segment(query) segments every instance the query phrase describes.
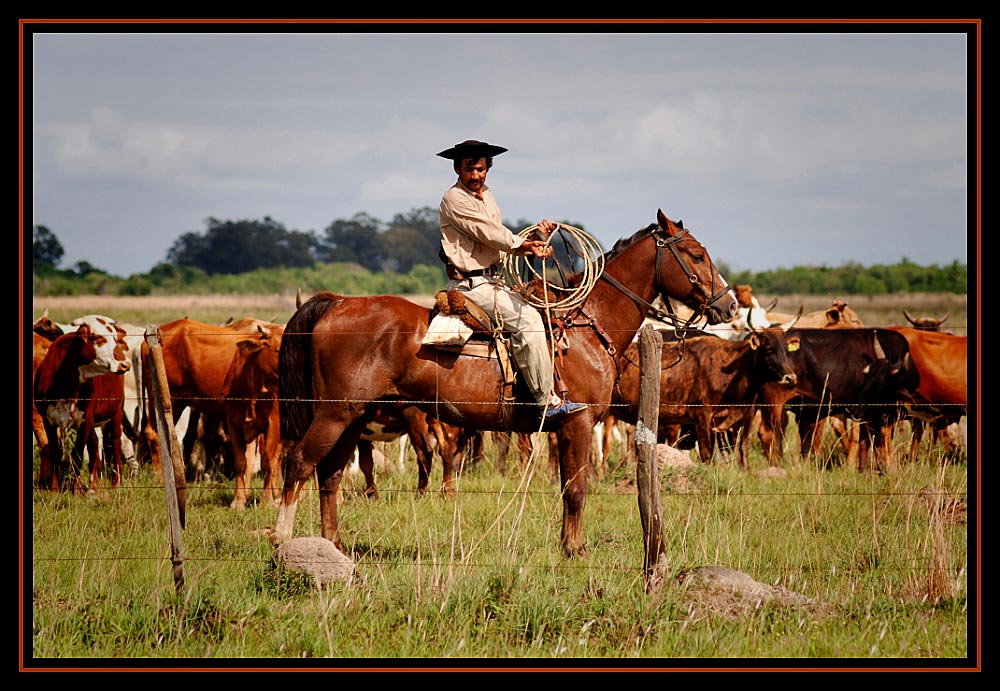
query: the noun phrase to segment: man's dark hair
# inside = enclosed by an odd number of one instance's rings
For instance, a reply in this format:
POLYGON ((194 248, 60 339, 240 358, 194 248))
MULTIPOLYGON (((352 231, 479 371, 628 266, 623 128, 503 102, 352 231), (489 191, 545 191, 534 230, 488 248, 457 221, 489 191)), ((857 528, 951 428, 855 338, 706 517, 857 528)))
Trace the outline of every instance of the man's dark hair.
POLYGON ((454 170, 458 173, 465 160, 470 160, 477 161, 481 158, 485 158, 487 170, 491 170, 493 163, 493 156, 487 157, 475 157, 477 158, 468 157, 461 159, 454 159, 454 170))

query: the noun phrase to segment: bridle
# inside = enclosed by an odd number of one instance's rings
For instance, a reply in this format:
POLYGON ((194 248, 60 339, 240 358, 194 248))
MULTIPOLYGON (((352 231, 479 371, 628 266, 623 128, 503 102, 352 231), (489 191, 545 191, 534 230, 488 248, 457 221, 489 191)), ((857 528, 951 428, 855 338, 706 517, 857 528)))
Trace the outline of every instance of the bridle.
MULTIPOLYGON (((664 301, 669 311, 665 312, 637 295, 606 272, 602 272, 600 277, 608 282, 643 308, 650 317, 684 328, 701 317, 708 308, 730 291, 728 286, 709 296, 686 321, 676 315, 669 299, 664 301)), ((688 231, 682 227, 676 235, 666 236, 657 224, 650 224, 651 234, 656 243, 656 253, 654 263, 654 286, 658 294, 664 291, 659 282, 660 273, 666 248, 670 250, 677 262, 692 284, 698 288, 704 296, 709 292, 702 287, 696 274, 690 268, 676 246, 688 231)), ((714 284, 716 270, 713 263, 712 283, 714 284)))

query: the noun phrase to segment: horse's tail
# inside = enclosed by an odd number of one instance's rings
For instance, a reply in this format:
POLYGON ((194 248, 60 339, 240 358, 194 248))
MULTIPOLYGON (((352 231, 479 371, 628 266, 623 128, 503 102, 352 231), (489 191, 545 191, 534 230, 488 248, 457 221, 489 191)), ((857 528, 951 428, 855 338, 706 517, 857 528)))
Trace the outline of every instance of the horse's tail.
POLYGON ((279 404, 281 435, 282 440, 295 441, 301 440, 313 418, 312 332, 317 321, 344 298, 329 292, 322 292, 315 295, 299 307, 285 326, 279 353, 279 378, 280 400, 279 404))

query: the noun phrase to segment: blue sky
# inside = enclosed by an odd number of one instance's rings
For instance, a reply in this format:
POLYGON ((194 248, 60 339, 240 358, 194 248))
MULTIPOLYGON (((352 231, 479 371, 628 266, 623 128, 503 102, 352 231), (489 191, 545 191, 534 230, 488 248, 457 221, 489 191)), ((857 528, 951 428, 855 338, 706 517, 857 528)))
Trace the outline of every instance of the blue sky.
POLYGON ((206 221, 273 218, 290 230, 322 232, 331 222, 364 212, 382 220, 424 206, 435 208, 455 174, 436 152, 471 137, 506 146, 488 178, 508 222, 546 218, 581 224, 605 246, 656 220, 657 208, 688 226, 718 260, 737 270, 760 271, 799 265, 892 264, 905 258, 922 265, 967 262, 969 241, 975 247, 975 204, 976 126, 975 39, 966 26, 872 25, 852 34, 833 24, 769 30, 758 25, 689 27, 684 25, 579 25, 572 31, 548 31, 546 25, 449 27, 395 25, 374 33, 343 24, 317 24, 299 32, 278 24, 232 27, 156 24, 122 27, 40 24, 25 42, 25 153, 31 175, 24 213, 27 224, 48 226, 65 248, 63 269, 83 260, 119 276, 149 272, 182 233, 206 231, 206 221))

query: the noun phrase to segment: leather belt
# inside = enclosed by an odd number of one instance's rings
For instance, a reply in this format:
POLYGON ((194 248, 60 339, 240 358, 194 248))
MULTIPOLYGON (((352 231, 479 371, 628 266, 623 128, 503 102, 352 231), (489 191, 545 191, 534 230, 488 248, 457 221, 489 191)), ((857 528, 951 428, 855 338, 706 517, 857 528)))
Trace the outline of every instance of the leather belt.
POLYGON ((480 269, 469 271, 463 271, 451 264, 446 264, 446 273, 449 279, 458 280, 483 276, 492 277, 497 276, 498 266, 492 266, 485 269, 480 269))

